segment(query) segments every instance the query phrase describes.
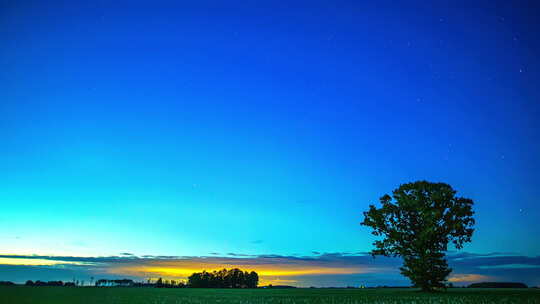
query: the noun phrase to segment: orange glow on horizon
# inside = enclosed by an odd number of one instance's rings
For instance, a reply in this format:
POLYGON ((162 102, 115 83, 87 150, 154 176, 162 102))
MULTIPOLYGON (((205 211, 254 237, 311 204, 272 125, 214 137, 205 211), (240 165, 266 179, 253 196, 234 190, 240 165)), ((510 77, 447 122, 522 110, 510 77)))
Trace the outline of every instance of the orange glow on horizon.
POLYGON ((150 277, 162 276, 172 278, 186 278, 195 272, 200 272, 204 270, 208 272, 216 271, 225 268, 239 268, 245 271, 254 271, 258 273, 262 282, 267 281, 274 285, 271 281, 277 281, 277 277, 285 277, 309 275, 351 274, 355 274, 373 272, 374 269, 367 268, 340 266, 342 267, 330 266, 312 265, 306 264, 302 265, 281 263, 270 264, 258 264, 254 265, 244 264, 228 264, 194 261, 187 261, 178 260, 174 261, 146 261, 142 263, 132 264, 109 268, 108 272, 114 274, 127 274, 135 276, 150 277))
POLYGON ((228 264, 227 266, 192 268, 161 267, 145 266, 118 267, 110 269, 110 272, 115 273, 120 273, 139 274, 144 273, 161 274, 171 276, 187 277, 188 276, 195 272, 201 272, 203 268, 208 272, 216 271, 225 268, 238 268, 249 271, 256 271, 261 276, 288 276, 311 275, 334 274, 349 274, 366 273, 357 268, 316 268, 294 269, 285 269, 281 268, 271 269, 265 269, 258 266, 258 269, 251 267, 249 270, 247 267, 240 265, 233 266, 228 264))
POLYGON ((450 282, 472 282, 485 281, 490 279, 490 277, 488 276, 477 274, 455 274, 447 280, 450 282))

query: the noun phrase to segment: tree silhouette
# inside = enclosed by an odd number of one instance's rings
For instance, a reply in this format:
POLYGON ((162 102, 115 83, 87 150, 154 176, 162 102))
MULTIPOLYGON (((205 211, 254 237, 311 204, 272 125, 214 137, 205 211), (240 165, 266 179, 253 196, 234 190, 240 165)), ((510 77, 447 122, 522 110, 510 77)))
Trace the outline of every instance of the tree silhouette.
POLYGON ((228 270, 226 269, 210 272, 205 271, 198 273, 194 273, 188 277, 188 286, 194 288, 256 288, 258 283, 258 276, 256 272, 252 271, 251 273, 245 272, 237 268, 228 270))
POLYGON ((256 288, 258 284, 259 279, 257 273, 253 271, 250 272, 250 273, 246 275, 246 282, 247 288, 256 288))
POLYGON ((377 209, 374 205, 369 205, 369 211, 364 212, 364 221, 360 224, 373 228, 372 235, 384 237, 374 242, 376 248, 371 252, 373 256, 377 255, 390 256, 401 256, 404 260, 404 265, 400 269, 402 274, 408 277, 416 287, 420 287, 424 291, 431 291, 435 288, 444 288, 446 279, 451 271, 445 259, 448 243, 452 242, 456 249, 461 249, 464 243, 471 241, 474 223, 472 206, 474 202, 470 199, 455 196, 456 192, 450 185, 443 183, 431 183, 424 180, 412 183, 404 184, 394 191, 392 197, 387 194, 380 198, 381 208, 377 209))

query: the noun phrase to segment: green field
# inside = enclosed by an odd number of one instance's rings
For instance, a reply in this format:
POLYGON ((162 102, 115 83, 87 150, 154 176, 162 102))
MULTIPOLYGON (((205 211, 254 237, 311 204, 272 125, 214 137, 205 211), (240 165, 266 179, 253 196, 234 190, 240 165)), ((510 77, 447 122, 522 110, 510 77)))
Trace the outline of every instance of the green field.
POLYGON ((100 304, 119 303, 139 304, 208 303, 218 303, 222 304, 235 303, 241 304, 256 303, 267 304, 327 303, 331 304, 338 303, 354 304, 359 303, 383 303, 387 304, 398 303, 529 303, 540 303, 540 289, 452 289, 444 293, 426 294, 408 289, 262 289, 242 290, 220 289, 167 289, 145 288, 105 288, 35 287, 15 286, 17 287, 0 287, 0 304, 23 303, 48 303, 52 304, 75 303, 96 303, 100 304))

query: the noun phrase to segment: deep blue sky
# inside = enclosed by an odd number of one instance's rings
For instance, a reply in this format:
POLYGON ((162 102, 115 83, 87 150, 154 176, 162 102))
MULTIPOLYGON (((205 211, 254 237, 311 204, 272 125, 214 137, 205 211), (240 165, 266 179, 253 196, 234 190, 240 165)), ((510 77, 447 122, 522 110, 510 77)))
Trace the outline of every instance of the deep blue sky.
POLYGON ((540 93, 538 88, 540 43, 537 18, 540 11, 531 1, 439 2, 423 2, 362 4, 352 1, 265 2, 261 1, 183 3, 179 1, 138 3, 65 1, 3 1, 0 7, 0 199, 0 253, 84 256, 115 255, 123 251, 140 255, 205 255, 212 253, 310 255, 314 252, 369 252, 373 240, 368 230, 358 225, 367 206, 402 183, 423 179, 450 183, 462 195, 475 200, 477 227, 473 242, 464 248, 471 253, 505 252, 529 256, 540 255, 539 229, 540 165, 540 93))

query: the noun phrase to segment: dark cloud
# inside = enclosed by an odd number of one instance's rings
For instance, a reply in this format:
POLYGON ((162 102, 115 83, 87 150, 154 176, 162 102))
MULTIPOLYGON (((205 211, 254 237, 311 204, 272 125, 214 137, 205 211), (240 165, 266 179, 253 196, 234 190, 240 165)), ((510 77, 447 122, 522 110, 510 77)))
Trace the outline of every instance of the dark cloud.
POLYGON ((227 253, 228 256, 241 257, 256 257, 256 255, 245 254, 239 253, 227 253))
POLYGON ((449 264, 455 267, 468 269, 472 268, 479 269, 483 269, 496 268, 501 269, 506 268, 510 269, 514 268, 530 268, 532 269, 540 267, 540 256, 533 257, 529 256, 513 255, 502 255, 497 253, 484 255, 465 253, 460 253, 462 254, 450 255, 448 257, 449 264))
MULTIPOLYGON (((495 281, 505 281, 522 282, 534 286, 540 285, 540 256, 533 256, 511 255, 507 253, 474 254, 465 252, 465 253, 448 254, 448 260, 449 264, 453 269, 453 274, 473 274, 495 281)), ((465 280, 464 282, 470 282, 465 280)))

